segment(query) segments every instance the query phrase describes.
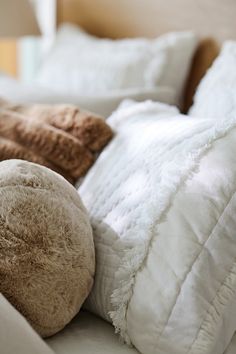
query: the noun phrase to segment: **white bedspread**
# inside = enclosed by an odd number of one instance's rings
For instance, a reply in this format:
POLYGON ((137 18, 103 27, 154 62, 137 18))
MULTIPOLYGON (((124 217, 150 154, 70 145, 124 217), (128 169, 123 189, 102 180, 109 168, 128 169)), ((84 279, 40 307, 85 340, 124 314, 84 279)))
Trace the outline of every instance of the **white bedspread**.
MULTIPOLYGON (((82 312, 61 332, 46 341, 49 346, 53 349, 55 354, 140 354, 136 349, 127 346, 123 344, 118 340, 118 336, 114 334, 114 330, 110 324, 87 312, 82 312)), ((236 354, 236 334, 235 334, 227 349, 224 354, 236 354)), ((175 346, 179 346, 177 342, 175 346)))
POLYGON ((80 312, 65 329, 47 340, 47 344, 53 349, 56 354, 138 354, 137 350, 126 345, 120 342, 118 336, 114 334, 114 329, 112 325, 92 314, 88 312, 80 312))

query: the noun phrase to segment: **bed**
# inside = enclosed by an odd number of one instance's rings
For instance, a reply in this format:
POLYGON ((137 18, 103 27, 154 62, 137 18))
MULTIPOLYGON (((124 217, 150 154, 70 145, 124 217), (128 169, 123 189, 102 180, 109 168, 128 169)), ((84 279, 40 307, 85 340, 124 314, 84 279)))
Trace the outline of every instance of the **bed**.
MULTIPOLYGON (((186 84, 183 111, 187 111, 190 106, 197 85, 218 54, 221 45, 225 39, 236 39, 235 21, 236 5, 235 0, 214 0, 172 0, 122 0, 118 1, 104 0, 57 0, 57 24, 67 22, 80 25, 89 32, 100 37, 116 38, 145 36, 152 37, 174 30, 192 29, 202 38, 194 58, 189 78, 186 84)), ((111 325, 88 311, 83 311, 75 317, 67 327, 56 335, 46 340, 47 345, 57 354, 104 354, 108 353, 121 354, 136 354, 137 350, 120 342, 111 325)), ((232 354, 236 352, 236 334, 227 349, 224 354, 232 354)))
MULTIPOLYGON (((201 0, 178 0, 172 1, 152 0, 144 1, 138 0, 113 2, 108 0, 58 0, 57 23, 68 22, 79 24, 91 33, 103 37, 117 38, 142 36, 153 37, 171 30, 193 29, 200 36, 201 41, 193 61, 192 67, 185 91, 185 111, 191 104, 193 95, 200 80, 217 55, 222 42, 226 39, 236 39, 236 33, 234 20, 236 11, 236 3, 232 0, 221 1, 201 0)), ((58 354, 101 353, 136 353, 135 349, 127 347, 120 343, 109 324, 89 313, 84 312, 77 316, 65 330, 54 337, 48 339, 48 343, 58 354)), ((236 353, 236 337, 234 337, 226 353, 231 354, 236 353)))

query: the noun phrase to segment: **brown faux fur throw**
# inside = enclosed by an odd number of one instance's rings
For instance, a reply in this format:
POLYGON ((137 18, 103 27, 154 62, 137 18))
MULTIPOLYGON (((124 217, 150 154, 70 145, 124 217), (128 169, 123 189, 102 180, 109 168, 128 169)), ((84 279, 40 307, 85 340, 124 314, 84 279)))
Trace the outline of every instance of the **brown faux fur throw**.
POLYGON ((38 122, 31 119, 27 119, 22 115, 18 113, 4 110, 2 108, 0 115, 0 136, 11 140, 28 148, 47 159, 59 167, 69 172, 72 177, 77 178, 83 174, 93 162, 93 156, 77 139, 61 130, 55 128, 47 124, 38 122))
POLYGON ((102 149, 112 137, 112 131, 102 118, 87 112, 81 111, 75 106, 57 105, 15 105, 0 99, 0 160, 14 158, 19 158, 38 163, 46 166, 60 173, 70 181, 74 181, 85 174, 94 161, 94 153, 102 149))
POLYGON ((79 139, 81 143, 93 152, 100 151, 112 137, 112 129, 106 124, 104 120, 100 117, 92 113, 80 110, 79 108, 73 105, 66 105, 62 104, 56 105, 44 105, 40 104, 26 105, 14 105, 1 99, 0 103, 0 107, 23 114, 32 119, 49 124, 56 128, 61 129, 79 139))
POLYGON ((47 167, 57 172, 62 175, 69 181, 73 184, 73 179, 63 170, 56 166, 51 163, 44 158, 40 156, 18 144, 10 140, 3 138, 0 137, 0 161, 12 159, 18 159, 25 160, 39 164, 47 167))

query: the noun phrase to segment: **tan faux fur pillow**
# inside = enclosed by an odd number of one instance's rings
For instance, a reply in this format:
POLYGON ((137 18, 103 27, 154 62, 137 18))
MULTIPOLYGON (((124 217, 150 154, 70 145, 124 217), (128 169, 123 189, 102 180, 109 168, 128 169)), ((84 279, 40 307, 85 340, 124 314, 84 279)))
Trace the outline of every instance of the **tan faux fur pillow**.
POLYGON ((23 314, 38 333, 45 337, 54 334, 65 326, 76 314, 92 288, 95 265, 92 231, 87 213, 76 190, 59 175, 44 167, 21 160, 8 160, 0 163, 0 292, 23 314))

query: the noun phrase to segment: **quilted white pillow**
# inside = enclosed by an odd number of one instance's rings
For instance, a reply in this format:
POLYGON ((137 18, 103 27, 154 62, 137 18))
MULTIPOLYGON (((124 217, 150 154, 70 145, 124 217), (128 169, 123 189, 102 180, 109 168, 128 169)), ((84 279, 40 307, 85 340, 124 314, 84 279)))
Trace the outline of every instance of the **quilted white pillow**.
POLYGON ((212 120, 196 119, 182 115, 173 107, 151 102, 135 104, 127 102, 108 120, 117 134, 102 153, 88 174, 79 190, 81 196, 90 214, 94 232, 97 264, 95 284, 86 306, 90 310, 111 321, 126 342, 135 345, 138 350, 145 354, 222 354, 236 329, 236 244, 235 229, 236 199, 235 195, 236 185, 236 116, 234 121, 218 121, 213 124, 212 120))
POLYGON ((203 117, 217 119, 235 118, 236 114, 236 41, 226 41, 222 49, 220 54, 211 67, 205 76, 201 81, 194 98, 194 103, 190 110, 189 115, 197 117, 203 117))
POLYGON ((85 95, 92 95, 130 88, 152 88, 157 86, 171 88, 176 98, 179 99, 184 85, 194 51, 196 47, 196 36, 191 32, 175 32, 164 35, 156 39, 150 40, 142 38, 116 40, 96 38, 86 33, 81 29, 72 25, 67 24, 60 27, 54 46, 42 66, 37 78, 37 82, 46 87, 57 90, 59 92, 64 92, 85 95))

